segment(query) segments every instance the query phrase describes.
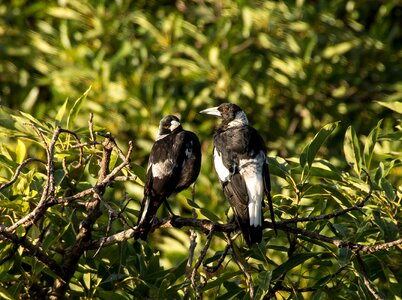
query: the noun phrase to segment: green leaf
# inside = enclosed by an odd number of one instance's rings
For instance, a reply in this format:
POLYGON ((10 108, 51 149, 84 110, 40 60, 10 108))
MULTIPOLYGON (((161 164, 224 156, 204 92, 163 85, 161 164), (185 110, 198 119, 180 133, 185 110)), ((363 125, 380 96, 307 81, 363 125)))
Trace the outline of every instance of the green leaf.
POLYGON ((374 220, 377 225, 380 229, 383 235, 384 241, 386 242, 390 242, 394 240, 398 239, 399 234, 399 230, 397 225, 392 222, 389 218, 383 216, 380 212, 376 211, 374 213, 373 211, 374 220))
POLYGON ((209 210, 202 208, 200 210, 201 214, 208 218, 210 220, 215 222, 219 222, 220 220, 218 216, 209 210))
POLYGON ((392 132, 380 135, 380 138, 381 140, 385 140, 398 141, 402 139, 402 130, 400 130, 398 131, 392 132))
POLYGON ((74 104, 68 116, 67 121, 67 128, 70 129, 71 129, 72 124, 77 116, 83 104, 83 103, 86 99, 88 94, 91 89, 91 85, 84 93, 84 94, 77 99, 74 104))
POLYGON ((87 272, 83 274, 83 281, 85 286, 89 291, 91 288, 91 274, 88 272, 87 272))
POLYGON ((189 205, 194 208, 200 209, 200 206, 194 201, 192 199, 186 198, 188 205, 189 205))
POLYGON ((82 21, 83 17, 81 14, 74 10, 66 7, 65 7, 52 6, 48 8, 46 12, 51 16, 56 17, 54 18, 67 19, 81 21, 82 21))
POLYGON ((344 208, 353 206, 352 204, 345 195, 336 188, 336 186, 333 186, 327 185, 322 188, 329 193, 334 200, 343 205, 344 208))
POLYGON ((363 153, 364 164, 368 171, 369 170, 370 170, 371 161, 373 156, 373 151, 378 138, 379 133, 382 120, 380 120, 377 124, 377 125, 370 133, 365 143, 363 153))
POLYGON ((100 297, 100 299, 108 299, 119 300, 123 300, 132 299, 127 296, 121 294, 117 292, 111 291, 97 291, 96 295, 100 297))
POLYGON ((389 102, 375 101, 378 103, 383 106, 392 110, 400 114, 402 114, 402 102, 399 101, 389 102))
POLYGON ((258 279, 257 281, 260 289, 266 292, 269 290, 272 274, 272 272, 268 271, 263 271, 258 274, 258 279))
POLYGON ((99 172, 100 166, 98 160, 99 159, 95 156, 92 156, 90 160, 88 165, 88 169, 89 173, 93 178, 97 178, 99 172))
MULTIPOLYGON (((47 126, 47 123, 43 122, 40 121, 31 115, 27 113, 20 111, 19 112, 23 117, 23 118, 28 120, 32 123, 37 127, 43 131, 43 132, 50 133, 49 126, 47 126)), ((21 118, 17 116, 12 116, 18 120, 22 119, 21 118)), ((26 122, 24 119, 25 123, 29 123, 30 122, 26 122)))
POLYGON ((335 45, 330 46, 324 49, 322 53, 323 57, 328 59, 334 57, 339 56, 349 51, 360 43, 358 40, 354 40, 356 41, 348 41, 339 43, 335 45))
POLYGON ((17 299, 15 298, 4 288, 0 286, 0 299, 7 300, 12 300, 17 299))
POLYGON ((159 288, 159 295, 158 299, 166 299, 166 292, 168 289, 170 285, 170 280, 169 280, 166 278, 164 278, 161 283, 160 287, 159 288))
POLYGON ((142 182, 145 182, 146 176, 146 169, 139 165, 134 163, 131 163, 131 167, 134 172, 135 175, 139 177, 142 182))
POLYGON ((208 281, 208 283, 202 288, 201 289, 202 291, 206 291, 213 288, 218 286, 228 281, 241 274, 242 274, 241 271, 238 271, 234 272, 227 272, 221 275, 215 280, 211 281, 213 280, 208 281))
POLYGON ((249 299, 248 297, 244 297, 244 293, 245 293, 244 289, 236 283, 229 282, 225 282, 224 285, 226 289, 228 292, 223 294, 218 297, 216 297, 216 300, 230 300, 235 299, 233 300, 242 299, 244 300, 249 299))
POLYGON ((293 255, 289 260, 282 264, 277 267, 272 273, 272 279, 270 280, 275 280, 279 279, 282 275, 286 273, 295 267, 303 263, 307 260, 313 257, 315 257, 322 253, 319 252, 309 252, 305 253, 301 253, 293 255))
POLYGON ((345 135, 344 146, 344 152, 346 160, 349 165, 353 167, 356 172, 356 173, 360 175, 361 169, 361 159, 360 148, 358 140, 356 134, 354 130, 350 125, 347 130, 345 135))
POLYGON ((267 157, 267 158, 270 174, 278 176, 286 180, 290 175, 289 174, 290 168, 288 163, 282 158, 278 157, 270 158, 272 157, 267 157))
POLYGON ((314 167, 312 167, 311 170, 311 175, 315 177, 330 179, 336 181, 341 181, 342 179, 341 175, 340 174, 337 170, 330 170, 322 168, 314 167))
POLYGON ((386 179, 385 178, 381 178, 380 181, 380 185, 384 192, 385 192, 386 196, 390 202, 394 201, 395 197, 395 193, 391 183, 386 179))
POLYGON ((300 163, 303 168, 307 163, 310 168, 316 156, 318 151, 323 144, 331 133, 337 128, 339 122, 333 122, 335 123, 330 123, 326 125, 322 128, 320 130, 309 144, 305 146, 300 157, 300 163))
POLYGON ((55 118, 56 122, 56 125, 60 125, 61 122, 63 118, 64 114, 66 110, 67 105, 69 100, 67 97, 65 101, 63 104, 59 109, 57 114, 55 118))
POLYGON ((26 156, 26 147, 24 143, 19 139, 17 140, 16 155, 16 159, 17 163, 22 163, 26 156))

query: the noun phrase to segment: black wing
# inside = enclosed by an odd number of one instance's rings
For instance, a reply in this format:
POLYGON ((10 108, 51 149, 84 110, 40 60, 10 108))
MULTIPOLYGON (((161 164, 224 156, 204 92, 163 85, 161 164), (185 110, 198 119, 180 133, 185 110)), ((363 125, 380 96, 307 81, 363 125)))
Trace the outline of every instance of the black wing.
POLYGON ((201 146, 199 141, 197 137, 193 132, 187 131, 183 131, 178 134, 176 140, 178 141, 174 144, 181 148, 176 151, 179 151, 181 156, 179 159, 181 161, 180 170, 180 176, 174 191, 176 193, 188 188, 191 184, 195 182, 200 172, 201 162, 201 146))
POLYGON ((201 148, 197 137, 193 133, 186 131, 182 131, 178 133, 169 135, 162 139, 156 141, 151 150, 144 191, 144 198, 142 203, 138 221, 138 231, 142 233, 138 236, 145 240, 149 231, 152 226, 152 221, 160 205, 174 192, 178 192, 186 188, 193 183, 199 174, 201 161, 201 148))
POLYGON ((217 132, 214 138, 216 151, 216 155, 220 157, 215 157, 215 166, 226 196, 235 213, 236 220, 241 230, 246 241, 249 245, 255 242, 260 242, 262 238, 262 226, 250 226, 249 207, 248 209, 249 198, 246 183, 240 172, 240 159, 252 159, 262 152, 265 153, 266 149, 261 137, 258 134, 256 130, 248 126, 242 126, 244 127, 232 128, 225 131, 217 132), (230 174, 226 180, 224 174, 230 174), (219 160, 223 161, 221 166, 219 160))

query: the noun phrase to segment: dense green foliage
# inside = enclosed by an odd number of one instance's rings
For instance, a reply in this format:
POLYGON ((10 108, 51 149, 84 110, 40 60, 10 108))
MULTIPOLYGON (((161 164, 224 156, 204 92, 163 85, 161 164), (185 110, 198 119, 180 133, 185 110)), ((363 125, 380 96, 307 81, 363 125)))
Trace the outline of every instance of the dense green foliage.
MULTIPOLYGON (((264 230, 264 243, 249 250, 238 236, 218 271, 212 272, 205 266, 218 263, 228 242, 223 233, 215 232, 211 241, 204 232, 196 228, 197 240, 192 268, 204 248, 207 253, 194 277, 198 290, 207 299, 249 299, 251 275, 256 299, 267 297, 302 299, 402 298, 402 245, 383 244, 401 240, 402 156, 402 6, 393 0, 375 1, 168 1, 43 1, 11 0, 0 4, 0 235, 0 298, 15 299, 40 297, 49 292, 62 275, 37 254, 43 253, 57 265, 62 265, 76 244, 82 223, 90 214, 88 195, 73 201, 64 200, 96 185, 102 172, 100 160, 110 131, 120 149, 113 148, 109 166, 111 171, 123 163, 132 139, 131 169, 125 165, 118 174, 131 177, 111 180, 102 192, 101 215, 96 221, 90 239, 94 240, 130 229, 135 224, 142 195, 142 185, 147 159, 161 116, 174 113, 180 116, 185 128, 195 131, 203 143, 203 164, 192 201, 190 190, 171 198, 171 207, 181 217, 192 218, 192 208, 198 217, 225 224, 232 214, 213 170, 211 158, 212 134, 216 121, 198 114, 200 110, 227 101, 239 104, 267 142, 273 189, 274 206, 279 227, 277 236, 269 229, 264 230), (41 205, 43 194, 56 199, 34 223, 23 223, 10 232, 6 230, 41 205), (39 159, 23 165, 15 182, 6 186, 26 158, 39 159), (382 245, 384 249, 358 248, 364 245, 382 245), (93 130, 88 124, 91 112, 93 116, 93 130), (92 143, 94 131, 99 144, 92 143), (321 214, 329 217, 315 220, 321 214), (54 168, 49 174, 49 161, 54 168), (341 212, 336 218, 330 213, 341 212)), ((175 228, 156 228, 146 243, 129 238, 101 247, 87 247, 77 263, 66 291, 69 297, 128 299, 145 297, 181 299, 187 288, 190 298, 197 298, 197 290, 187 274, 191 227, 175 228)), ((161 208, 160 217, 168 217, 167 211, 161 208)))

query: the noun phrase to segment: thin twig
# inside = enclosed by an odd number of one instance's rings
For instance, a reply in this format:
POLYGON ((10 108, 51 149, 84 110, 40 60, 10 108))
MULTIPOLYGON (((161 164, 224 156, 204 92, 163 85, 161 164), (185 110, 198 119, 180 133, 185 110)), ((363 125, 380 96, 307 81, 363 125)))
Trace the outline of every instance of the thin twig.
MULTIPOLYGON (((318 216, 306 217, 298 218, 294 218, 287 220, 283 220, 276 223, 285 224, 303 222, 315 221, 332 219, 341 215, 343 215, 355 210, 359 210, 360 211, 361 209, 366 203, 372 195, 373 189, 373 188, 370 176, 366 173, 367 175, 367 179, 369 187, 369 190, 367 194, 362 201, 361 201, 357 203, 351 207, 345 209, 339 210, 329 214, 323 214, 318 216)), ((365 172, 367 171, 362 170, 365 172)))
MULTIPOLYGON (((83 158, 84 154, 83 149, 82 147, 79 147, 80 154, 79 157, 79 161, 78 165, 71 165, 72 167, 76 169, 80 168, 83 164, 84 162, 83 158)), ((65 129, 61 129, 61 132, 70 134, 71 135, 72 135, 76 142, 76 144, 80 144, 81 143, 80 140, 78 136, 75 132, 65 129)))
POLYGON ((215 273, 221 266, 226 257, 228 252, 230 248, 230 244, 227 244, 224 249, 222 254, 217 262, 214 266, 210 266, 204 265, 204 268, 206 268, 206 271, 210 273, 215 273))
POLYGON ((250 294, 250 300, 253 300, 254 298, 254 284, 253 280, 251 276, 244 265, 237 256, 235 246, 229 234, 226 235, 228 243, 232 249, 232 256, 234 260, 241 270, 245 276, 247 280, 249 288, 250 294))
POLYGON ((15 183, 15 182, 20 174, 23 167, 32 162, 39 162, 45 165, 47 163, 42 160, 34 158, 28 158, 24 160, 17 168, 12 179, 8 182, 4 183, 1 185, 0 186, 0 191, 3 189, 8 187, 15 183))
MULTIPOLYGON (((114 219, 118 216, 118 212, 117 212, 105 201, 101 195, 99 195, 99 199, 101 202, 106 208, 108 212, 108 221, 105 235, 109 235, 111 227, 111 225, 114 219)), ((92 258, 95 258, 102 248, 104 243, 101 243, 92 258)))
MULTIPOLYGON (((194 229, 190 229, 190 237, 189 254, 186 267, 186 281, 191 283, 192 266, 193 262, 195 249, 197 245, 197 234, 195 230, 194 229)), ((190 285, 188 285, 184 290, 184 299, 189 299, 190 297, 190 285)), ((192 214, 193 218, 197 218, 197 214, 194 208, 192 210, 192 214)))
POLYGON ((61 275, 62 274, 62 270, 59 263, 54 260, 46 254, 43 250, 39 248, 35 245, 30 242, 27 238, 23 238, 19 237, 15 234, 7 232, 2 232, 1 234, 5 237, 11 241, 16 245, 18 245, 24 248, 24 250, 28 251, 31 255, 47 266, 53 271, 57 274, 61 275))
MULTIPOLYGON (((400 239, 390 242, 373 245, 363 245, 336 239, 313 232, 303 229, 292 227, 282 224, 276 223, 278 229, 305 237, 321 241, 332 244, 340 248, 347 248, 353 251, 372 252, 390 248, 394 246, 402 244, 402 239, 400 239)), ((173 218, 157 219, 153 225, 153 229, 161 227, 176 227, 174 228, 190 227, 198 229, 208 234, 212 228, 216 232, 231 233, 238 229, 234 223, 221 224, 208 220, 204 219, 184 218, 175 216, 177 217, 173 218)), ((101 241, 106 239, 104 246, 124 241, 130 239, 134 236, 135 229, 128 229, 110 236, 101 238, 101 239, 90 241, 86 246, 87 249, 96 249, 101 241)), ((272 228, 271 222, 265 221, 263 225, 264 228, 272 228)), ((1 232, 1 226, 0 228, 0 234, 1 232)))
MULTIPOLYGON (((95 144, 96 142, 96 135, 94 134, 93 127, 93 113, 91 112, 89 117, 88 124, 91 140, 91 142, 95 144)), ((94 148, 95 148, 93 144, 92 146, 94 148)))
POLYGON ((214 230, 214 228, 212 228, 207 237, 207 240, 202 250, 198 259, 197 260, 191 273, 191 282, 193 287, 196 294, 197 299, 201 299, 202 295, 199 289, 199 288, 203 286, 207 282, 201 283, 201 282, 197 284, 195 280, 196 275, 197 271, 205 257, 210 245, 213 236, 214 230))
POLYGON ((359 252, 356 252, 355 255, 356 255, 356 259, 360 269, 360 272, 359 272, 362 276, 363 282, 366 287, 368 290, 376 300, 381 300, 383 299, 375 290, 370 282, 365 269, 364 263, 360 256, 359 252))
POLYGON ((50 144, 47 143, 42 133, 35 125, 31 123, 30 126, 32 126, 37 133, 40 138, 45 146, 47 157, 47 161, 46 165, 47 169, 47 179, 44 185, 41 197, 37 205, 33 210, 33 211, 12 225, 7 227, 5 231, 10 233, 15 231, 18 227, 22 225, 27 226, 27 224, 33 223, 37 220, 41 218, 46 211, 48 207, 50 207, 54 199, 55 188, 54 167, 53 159, 54 157, 54 148, 61 131, 60 127, 56 125, 50 144))

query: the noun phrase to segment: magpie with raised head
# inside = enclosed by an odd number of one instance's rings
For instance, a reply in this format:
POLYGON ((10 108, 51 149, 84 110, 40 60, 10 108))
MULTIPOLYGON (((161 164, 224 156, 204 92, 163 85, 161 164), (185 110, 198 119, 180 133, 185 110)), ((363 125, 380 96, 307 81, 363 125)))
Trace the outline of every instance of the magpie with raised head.
POLYGON ((264 193, 267 197, 272 222, 276 233, 272 202, 270 194, 271 189, 268 166, 266 158, 266 147, 262 138, 256 130, 250 126, 246 115, 240 107, 231 103, 223 103, 217 107, 209 108, 202 111, 200 113, 216 116, 222 119, 214 134, 214 143, 213 152, 214 166, 225 194, 234 212, 235 220, 240 228, 246 242, 249 246, 262 240, 263 215, 262 208, 264 204, 264 193))
POLYGON ((159 126, 159 131, 150 153, 144 189, 144 196, 139 215, 138 220, 135 237, 145 240, 152 227, 153 221, 158 209, 164 202, 170 213, 173 214, 167 201, 168 197, 185 189, 195 182, 200 172, 201 160, 201 148, 199 140, 193 132, 184 130, 178 118, 172 115, 169 115, 161 119, 159 126))

